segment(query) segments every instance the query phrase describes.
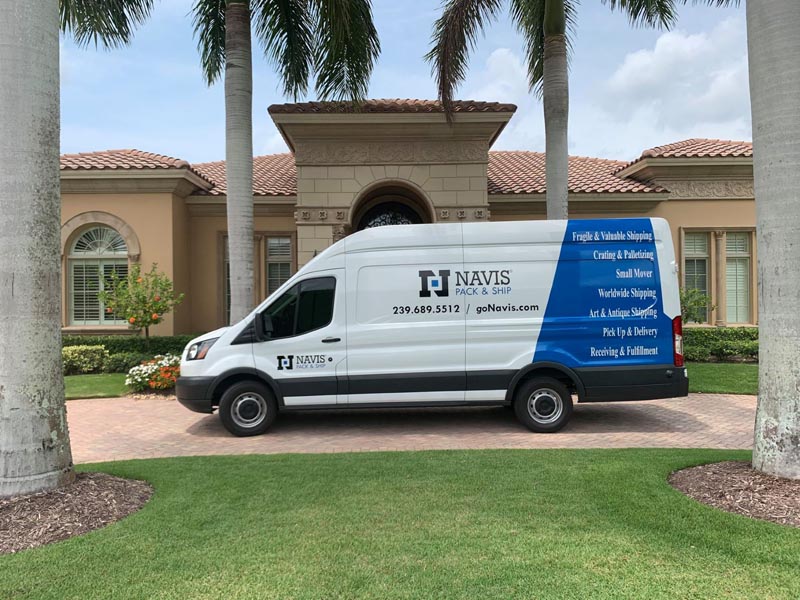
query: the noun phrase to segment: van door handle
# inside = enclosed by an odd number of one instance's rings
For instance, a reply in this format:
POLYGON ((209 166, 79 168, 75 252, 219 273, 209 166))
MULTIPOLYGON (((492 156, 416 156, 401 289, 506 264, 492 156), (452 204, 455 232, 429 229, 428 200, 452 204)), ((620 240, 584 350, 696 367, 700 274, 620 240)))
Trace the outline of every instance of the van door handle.
POLYGON ((331 343, 340 342, 342 338, 336 337, 327 337, 323 339, 322 338, 322 343, 331 343))

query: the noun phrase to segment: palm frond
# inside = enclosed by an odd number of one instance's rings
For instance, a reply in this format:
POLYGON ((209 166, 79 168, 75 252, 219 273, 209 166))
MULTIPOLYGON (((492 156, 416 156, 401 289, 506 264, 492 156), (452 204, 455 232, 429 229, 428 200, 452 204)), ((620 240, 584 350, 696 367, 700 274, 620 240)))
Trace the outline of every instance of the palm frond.
MULTIPOLYGON (((736 7, 740 6, 742 2, 741 0, 691 0, 693 5, 701 4, 705 4, 710 6, 725 7, 731 6, 736 7)), ((688 4, 689 0, 682 0, 684 4, 688 4)))
POLYGON ((263 46, 265 53, 278 71, 283 84, 284 94, 295 99, 306 93, 310 73, 314 63, 313 44, 313 23, 308 0, 253 0, 253 19, 256 36, 263 46))
POLYGON ((316 78, 316 92, 321 99, 345 100, 357 103, 364 99, 368 91, 369 79, 380 51, 380 46, 377 31, 374 25, 370 0, 313 0, 312 12, 316 34, 314 41, 314 67, 316 78))
POLYGON ((474 48, 479 34, 492 22, 497 18, 502 6, 501 0, 447 0, 443 7, 442 16, 435 22, 432 38, 432 48, 424 57, 432 66, 432 72, 437 83, 438 93, 448 119, 452 119, 452 105, 454 89, 465 79, 468 66, 469 54, 474 48))
POLYGON ((132 40, 134 29, 148 19, 153 7, 153 0, 60 0, 60 22, 62 31, 67 34, 71 34, 77 44, 86 46, 90 43, 110 48, 127 44, 132 40))
POLYGON ((635 26, 641 26, 656 27, 668 29, 672 27, 677 20, 677 9, 674 0, 601 0, 613 10, 619 10, 627 15, 631 24, 635 26))
MULTIPOLYGON (((521 34, 524 37, 529 88, 541 97, 544 65, 544 33, 545 5, 544 1, 516 0, 511 0, 511 16, 521 34)), ((572 39, 576 30, 578 0, 564 0, 564 5, 566 24, 566 35, 568 58, 572 53, 572 39)))
POLYGON ((192 10, 193 18, 194 33, 198 41, 198 47, 201 57, 201 64, 204 76, 208 85, 212 84, 220 78, 225 66, 225 16, 226 0, 197 0, 192 10))

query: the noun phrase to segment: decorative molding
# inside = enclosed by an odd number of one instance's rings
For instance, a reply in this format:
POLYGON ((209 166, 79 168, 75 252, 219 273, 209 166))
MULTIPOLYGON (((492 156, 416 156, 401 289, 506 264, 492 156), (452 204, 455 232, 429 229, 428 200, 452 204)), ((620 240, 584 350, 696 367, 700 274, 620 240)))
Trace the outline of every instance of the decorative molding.
POLYGON ((483 209, 475 209, 474 214, 475 219, 482 219, 486 218, 486 211, 483 209))
POLYGON ((340 221, 345 220, 346 218, 346 211, 342 210, 337 210, 336 213, 336 219, 340 221))
POLYGON ((440 219, 444 220, 448 220, 450 217, 450 213, 449 209, 441 209, 440 212, 440 219))
POLYGON ((349 228, 344 225, 339 224, 332 226, 332 239, 334 243, 339 241, 348 235, 348 230, 349 228))
POLYGON ((670 198, 707 199, 750 199, 754 198, 754 188, 752 180, 719 180, 711 181, 689 180, 676 180, 674 181, 663 181, 663 185, 671 191, 670 198))
POLYGON ((298 144, 295 155, 296 165, 312 165, 347 164, 360 165, 383 164, 420 164, 443 163, 488 163, 489 143, 481 141, 429 141, 423 142, 398 141, 394 142, 352 142, 338 143, 319 142, 298 144))
POLYGON ((76 215, 65 222, 61 227, 61 241, 62 257, 68 253, 67 247, 79 231, 93 225, 104 225, 113 229, 119 233, 126 242, 130 262, 139 262, 141 251, 140 243, 134 229, 120 218, 110 213, 102 211, 87 211, 76 215))

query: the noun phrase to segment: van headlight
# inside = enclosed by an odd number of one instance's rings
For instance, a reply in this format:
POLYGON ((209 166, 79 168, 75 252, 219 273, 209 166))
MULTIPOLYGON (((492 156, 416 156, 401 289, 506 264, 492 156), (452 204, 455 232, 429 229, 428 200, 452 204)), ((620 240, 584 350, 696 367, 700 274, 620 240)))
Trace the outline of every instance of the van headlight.
POLYGON ((187 361, 196 360, 201 360, 205 358, 209 350, 219 338, 214 338, 191 344, 187 350, 186 359, 187 361))

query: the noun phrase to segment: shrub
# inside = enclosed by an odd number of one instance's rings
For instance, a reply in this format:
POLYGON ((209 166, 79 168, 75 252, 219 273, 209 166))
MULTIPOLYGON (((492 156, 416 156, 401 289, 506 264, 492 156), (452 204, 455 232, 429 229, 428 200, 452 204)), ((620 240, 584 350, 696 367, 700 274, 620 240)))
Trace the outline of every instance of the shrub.
POLYGON ((148 338, 132 335, 91 336, 69 335, 63 336, 62 346, 66 347, 80 345, 103 345, 112 354, 132 352, 144 354, 149 358, 158 354, 173 354, 180 355, 185 347, 197 334, 189 335, 165 336, 156 336, 148 338))
POLYGON ((690 289, 680 288, 680 302, 683 322, 688 323, 692 322, 699 323, 704 323, 708 318, 709 311, 715 310, 716 305, 712 304, 710 297, 699 290, 691 288, 690 289))
POLYGON ((133 390, 140 392, 150 390, 166 390, 171 389, 175 386, 175 382, 180 373, 180 355, 157 355, 156 357, 130 369, 124 383, 133 390))
POLYGON ((126 373, 132 368, 139 365, 145 361, 151 359, 153 355, 135 352, 123 352, 111 354, 105 363, 104 372, 109 373, 126 373))
POLYGON ((685 357, 688 361, 729 360, 736 357, 750 360, 758 360, 758 329, 737 327, 719 328, 704 327, 698 328, 684 328, 684 347, 685 357))
POLYGON ((62 348, 62 362, 63 374, 68 375, 98 373, 104 369, 105 364, 109 357, 109 353, 103 345, 79 345, 66 348, 62 348))

